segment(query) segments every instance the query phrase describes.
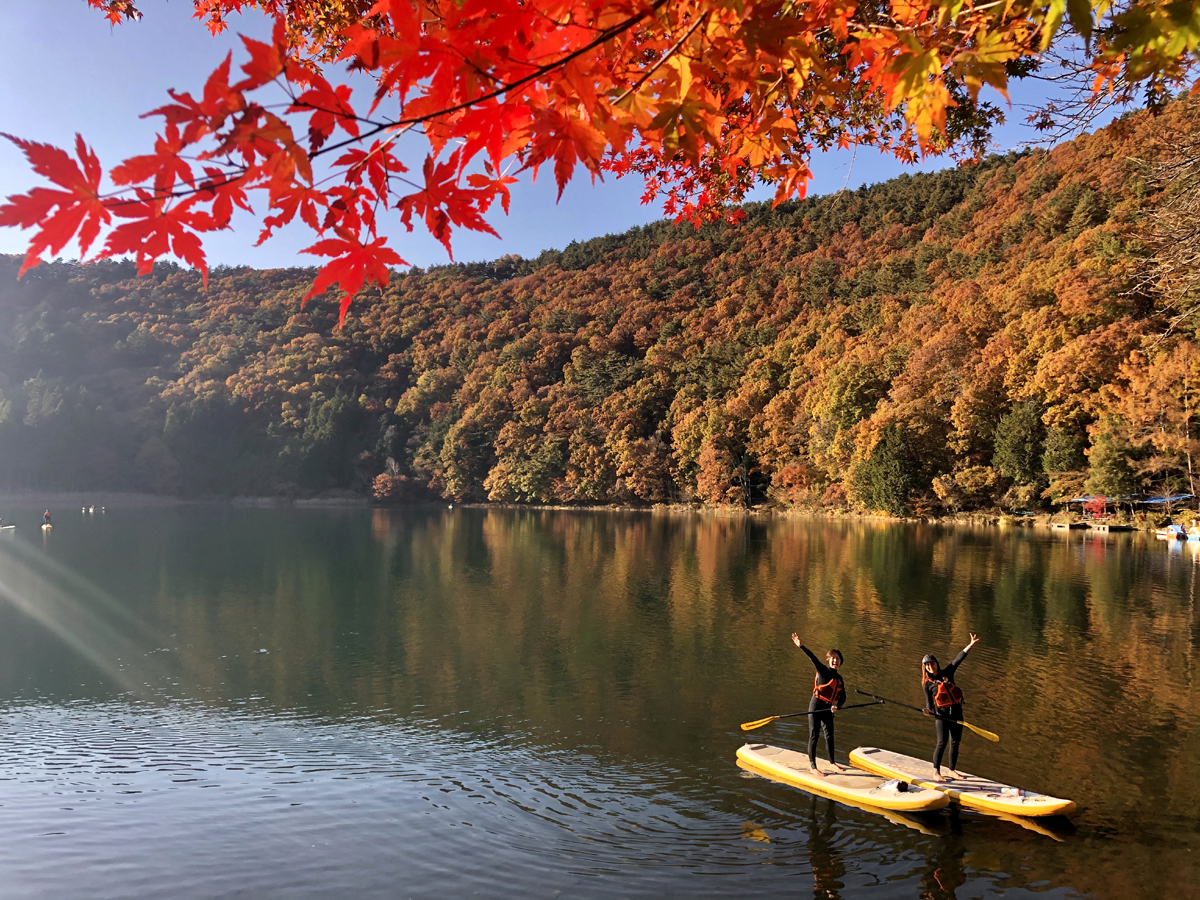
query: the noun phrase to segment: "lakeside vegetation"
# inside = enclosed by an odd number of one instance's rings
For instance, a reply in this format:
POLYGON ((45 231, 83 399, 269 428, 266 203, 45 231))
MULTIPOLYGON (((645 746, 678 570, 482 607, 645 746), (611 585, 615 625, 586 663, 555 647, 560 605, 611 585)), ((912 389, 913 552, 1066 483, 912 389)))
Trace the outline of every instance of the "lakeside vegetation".
POLYGON ((19 259, 0 256, 0 489, 137 490, 192 496, 354 491, 396 501, 430 498, 564 504, 693 502, 851 507, 895 513, 1031 507, 1065 494, 1191 491, 1193 392, 1200 370, 1190 321, 1147 290, 1148 220, 1164 197, 1147 165, 1196 130, 1193 107, 1176 102, 1157 117, 1142 113, 1072 143, 783 206, 750 206, 742 223, 694 228, 661 222, 539 256, 412 271, 358 297, 342 330, 333 297, 299 308, 313 270, 214 269, 206 292, 198 273, 165 264, 139 279, 131 262, 47 264, 16 280, 19 259))

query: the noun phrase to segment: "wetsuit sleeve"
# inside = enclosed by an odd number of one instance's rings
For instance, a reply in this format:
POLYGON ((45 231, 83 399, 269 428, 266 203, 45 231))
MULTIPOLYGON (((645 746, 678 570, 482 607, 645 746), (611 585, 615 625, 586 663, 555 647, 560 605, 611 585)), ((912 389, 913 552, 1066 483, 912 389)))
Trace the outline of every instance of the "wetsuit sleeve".
POLYGON ((839 679, 839 694, 835 701, 835 705, 840 706, 838 707, 845 705, 847 700, 847 694, 844 679, 839 679))
POLYGON ((933 711, 935 710, 933 698, 935 686, 935 682, 927 682, 923 685, 926 701, 926 709, 933 711))
POLYGON ((820 662, 814 654, 805 646, 801 645, 801 649, 809 658, 812 662, 817 672, 823 681, 828 681, 831 673, 827 666, 820 662))
POLYGON ((964 649, 957 655, 951 664, 943 669, 941 673, 951 680, 953 680, 959 666, 965 659, 968 652, 964 649))

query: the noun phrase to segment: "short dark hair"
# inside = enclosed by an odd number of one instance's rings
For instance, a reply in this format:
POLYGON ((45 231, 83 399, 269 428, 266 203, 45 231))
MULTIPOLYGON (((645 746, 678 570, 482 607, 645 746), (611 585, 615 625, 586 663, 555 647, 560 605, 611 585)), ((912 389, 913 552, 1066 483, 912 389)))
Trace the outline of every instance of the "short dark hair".
POLYGON ((844 663, 844 656, 841 651, 835 648, 832 648, 827 652, 826 657, 827 659, 832 655, 836 654, 839 660, 839 663, 844 663))

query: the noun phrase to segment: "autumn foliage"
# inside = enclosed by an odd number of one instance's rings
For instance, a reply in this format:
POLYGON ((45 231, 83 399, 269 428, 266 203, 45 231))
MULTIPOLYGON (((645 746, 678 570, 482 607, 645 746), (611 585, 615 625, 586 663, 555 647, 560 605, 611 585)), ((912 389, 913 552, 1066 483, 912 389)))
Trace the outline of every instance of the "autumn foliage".
MULTIPOLYGON (((258 9, 275 19, 271 41, 247 40, 237 69, 228 57, 198 90, 170 92, 170 102, 148 114, 162 120, 154 149, 111 168, 106 186, 99 162, 80 137, 74 154, 14 136, 36 172, 54 185, 15 196, 0 208, 0 224, 34 230, 22 272, 76 240, 85 251, 107 230, 99 256, 133 256, 142 275, 161 257, 174 256, 208 276, 202 235, 229 227, 234 209, 259 209, 263 240, 293 220, 316 233, 308 252, 327 258, 309 296, 338 284, 344 306, 363 283, 386 284, 402 257, 379 236, 382 217, 393 217, 411 229, 417 220, 449 248, 454 228, 491 231, 485 216, 497 201, 506 208, 515 171, 551 168, 560 190, 581 167, 591 175, 638 172, 647 178, 647 199, 664 193, 666 210, 698 224, 712 221, 758 181, 776 186, 776 203, 803 194, 814 149, 869 144, 906 159, 946 152, 978 158, 1001 111, 979 97, 984 86, 1005 93, 1010 76, 1026 74, 1061 40, 1083 41, 1082 71, 1095 94, 1148 95, 1153 103, 1190 79, 1200 35, 1200 21, 1192 4, 1090 0, 1011 0, 1005 3, 825 0, 194 0, 195 16, 217 32, 242 10, 258 9), (420 171, 409 172, 396 153, 397 140, 421 132, 430 148, 420 171), (373 85, 364 98, 339 76, 345 71, 367 75, 373 85)), ((114 23, 141 17, 134 0, 88 0, 114 23)))
POLYGON ((855 506, 895 512, 1041 504, 1048 493, 1191 490, 1200 354, 1190 318, 1163 337, 1173 315, 1137 289, 1145 252, 1140 236, 1163 196, 1146 177, 1146 165, 1196 128, 1196 112, 1181 102, 1154 117, 1144 113, 1052 151, 989 158, 976 167, 917 175, 839 195, 747 209, 739 224, 656 225, 523 259, 409 271, 380 291, 364 290, 342 329, 336 297, 318 297, 300 310, 313 270, 213 269, 206 292, 199 274, 161 263, 141 279, 134 261, 46 264, 16 282, 19 258, 0 261, 0 487, 144 488, 184 495, 353 491, 399 501, 428 498, 576 504, 682 502, 855 506))

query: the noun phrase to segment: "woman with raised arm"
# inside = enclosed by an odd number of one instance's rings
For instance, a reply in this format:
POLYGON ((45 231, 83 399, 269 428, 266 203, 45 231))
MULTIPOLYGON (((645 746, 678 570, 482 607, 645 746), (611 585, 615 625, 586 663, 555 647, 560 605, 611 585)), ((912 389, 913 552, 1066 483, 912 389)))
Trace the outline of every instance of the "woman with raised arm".
POLYGON ((942 668, 933 654, 927 654, 922 660, 922 685, 926 699, 925 714, 936 716, 935 723, 937 742, 932 762, 935 770, 934 781, 946 781, 941 774, 941 764, 944 752, 949 742, 949 771, 953 777, 962 778, 961 774, 956 770, 960 743, 963 731, 962 693, 954 681, 957 670, 979 638, 971 632, 969 642, 948 667, 942 668))
POLYGON ((824 777, 816 763, 816 749, 819 730, 823 730, 829 761, 838 772, 845 770, 835 759, 834 734, 834 714, 840 705, 845 704, 846 694, 844 680, 837 670, 844 661, 841 652, 836 649, 828 650, 824 664, 802 643, 797 633, 792 633, 791 638, 793 643, 803 651, 813 663, 816 671, 808 718, 810 728, 808 751, 811 773, 824 777))

